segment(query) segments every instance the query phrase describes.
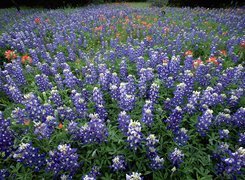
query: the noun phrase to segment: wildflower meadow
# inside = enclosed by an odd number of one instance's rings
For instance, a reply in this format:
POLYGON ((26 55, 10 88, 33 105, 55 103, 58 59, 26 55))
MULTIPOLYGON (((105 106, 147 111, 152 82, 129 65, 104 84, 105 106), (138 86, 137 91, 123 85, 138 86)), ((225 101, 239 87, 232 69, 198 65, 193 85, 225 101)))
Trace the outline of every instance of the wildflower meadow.
POLYGON ((0 10, 0 169, 0 180, 11 179, 23 180, 40 179, 123 180, 143 180, 196 179, 200 180, 219 179, 244 179, 245 168, 245 73, 244 69, 245 55, 245 8, 214 9, 165 7, 164 11, 158 7, 140 6, 133 6, 127 3, 114 3, 101 5, 92 5, 76 8, 64 8, 51 10, 26 8, 19 12, 13 8, 0 10))

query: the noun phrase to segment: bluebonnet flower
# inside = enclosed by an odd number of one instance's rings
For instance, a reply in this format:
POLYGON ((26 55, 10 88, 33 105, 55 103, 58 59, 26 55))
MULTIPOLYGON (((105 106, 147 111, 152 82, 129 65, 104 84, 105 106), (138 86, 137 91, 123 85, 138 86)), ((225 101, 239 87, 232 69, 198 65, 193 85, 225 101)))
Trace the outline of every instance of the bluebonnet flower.
POLYGON ((131 120, 130 121, 128 128, 127 136, 127 141, 129 142, 130 148, 134 149, 132 150, 138 150, 136 149, 140 146, 143 139, 141 131, 141 126, 140 122, 131 120))
POLYGON ((4 92, 8 95, 8 97, 16 103, 22 103, 23 99, 23 96, 20 90, 17 86, 8 84, 5 84, 3 87, 4 92))
POLYGON ((124 135, 126 135, 128 130, 128 126, 130 122, 130 116, 128 115, 127 114, 125 111, 123 111, 119 113, 118 120, 119 125, 118 128, 122 131, 124 135))
MULTIPOLYGON (((139 73, 142 68, 144 68, 145 64, 145 61, 143 57, 141 56, 139 56, 136 60, 136 64, 137 72, 139 73)), ((139 75, 139 74, 138 73, 138 75, 139 75)))
POLYGON ((175 136, 174 141, 180 146, 184 146, 187 142, 189 139, 189 137, 187 133, 188 131, 184 128, 180 128, 182 129, 178 130, 175 136))
POLYGON ((128 76, 128 72, 127 67, 126 60, 122 60, 120 66, 120 76, 122 80, 126 80, 127 76, 128 76))
POLYGON ((150 166, 153 170, 158 170, 163 168, 164 159, 159 157, 157 150, 156 151, 156 146, 159 141, 154 134, 150 134, 146 139, 147 150, 147 154, 150 160, 151 161, 150 166))
POLYGON ((112 72, 111 79, 111 84, 113 84, 119 86, 120 84, 120 78, 118 77, 116 72, 114 72, 113 74, 112 72))
POLYGON ((184 63, 184 70, 192 70, 193 68, 193 56, 191 55, 187 55, 189 56, 186 56, 184 63))
POLYGON ((195 78, 196 82, 197 82, 202 86, 207 86, 209 83, 209 79, 208 79, 210 75, 208 77, 207 75, 209 71, 209 67, 207 65, 201 64, 200 64, 197 69, 196 72, 195 78))
POLYGON ((167 88, 173 88, 174 86, 174 82, 175 82, 173 77, 171 76, 170 76, 166 79, 166 83, 165 84, 167 88))
POLYGON ((89 117, 91 118, 90 122, 84 125, 77 131, 74 129, 75 134, 71 132, 76 140, 77 139, 78 139, 84 144, 101 143, 107 140, 108 135, 108 131, 105 124, 104 123, 100 118, 99 120, 99 115, 97 114, 90 114, 89 117))
POLYGON ((181 83, 176 86, 176 91, 175 89, 173 100, 172 98, 171 103, 173 107, 180 106, 183 104, 186 91, 187 85, 185 83, 181 83))
POLYGON ((220 139, 227 139, 229 136, 229 130, 225 129, 221 130, 219 130, 219 133, 220 139))
POLYGON ((89 65, 85 67, 85 74, 84 72, 85 80, 86 84, 94 84, 96 82, 97 78, 97 72, 95 67, 94 64, 90 63, 92 64, 89 64, 89 65))
POLYGON ((60 180, 72 180, 73 179, 71 175, 67 175, 63 174, 61 175, 60 176, 60 180))
POLYGON ((231 115, 229 113, 230 111, 227 109, 225 110, 229 112, 227 113, 221 112, 219 112, 214 121, 214 122, 216 125, 227 124, 228 125, 232 123, 231 119, 231 115))
POLYGON ((154 103, 156 103, 159 95, 159 85, 158 84, 154 82, 153 84, 152 82, 152 84, 149 91, 149 99, 154 103))
POLYGON ((167 62, 163 62, 163 64, 161 65, 157 65, 158 76, 160 80, 163 80, 161 81, 166 82, 167 78, 169 77, 169 73, 168 64, 167 62))
POLYGON ((69 60, 71 61, 75 61, 76 59, 76 54, 74 53, 72 48, 68 46, 67 49, 69 54, 68 55, 69 60))
POLYGON ((41 103, 39 99, 36 95, 32 93, 29 93, 25 95, 24 96, 23 104, 25 105, 25 110, 28 114, 29 118, 34 121, 42 121, 42 109, 43 111, 41 103))
POLYGON ((71 98, 76 109, 76 111, 78 114, 80 118, 85 118, 87 114, 87 104, 85 100, 84 98, 83 100, 81 93, 77 93, 77 91, 75 90, 72 91, 72 96, 71 98))
POLYGON ((0 152, 6 153, 5 154, 6 156, 9 155, 12 149, 12 147, 14 143, 14 136, 12 130, 10 128, 10 120, 5 120, 3 116, 3 114, 0 110, 0 152))
POLYGON ((172 56, 171 60, 170 60, 168 65, 170 73, 174 76, 177 76, 180 68, 180 62, 181 60, 179 56, 172 56))
POLYGON ((134 76, 130 75, 128 75, 127 79, 128 81, 126 85, 126 90, 128 94, 135 94, 136 92, 136 88, 134 76))
POLYGON ((93 101, 94 101, 96 105, 101 104, 101 105, 105 105, 105 102, 103 98, 103 94, 102 93, 98 87, 94 87, 93 92, 93 101))
POLYGON ((185 90, 186 96, 190 96, 193 91, 194 87, 194 75, 190 70, 186 70, 185 69, 184 74, 181 78, 183 83, 185 83, 186 87, 185 90))
POLYGON ((126 169, 126 164, 125 157, 122 155, 119 155, 115 156, 112 160, 112 165, 109 167, 112 168, 113 171, 121 171, 126 169))
POLYGON ((245 144, 245 132, 241 133, 239 133, 239 140, 238 138, 239 145, 240 143, 243 147, 245 144))
POLYGON ((147 154, 150 159, 154 159, 154 157, 156 157, 158 153, 157 154, 156 146, 159 141, 154 134, 150 134, 146 139, 147 153, 147 154))
POLYGON ((183 161, 184 155, 181 150, 180 150, 177 148, 175 148, 174 151, 169 154, 169 160, 171 161, 172 165, 178 168, 183 161))
POLYGON ((142 119, 141 121, 147 125, 150 126, 153 122, 153 111, 152 113, 153 109, 153 105, 152 101, 148 100, 150 101, 146 101, 145 106, 144 104, 142 115, 142 119))
POLYGON ((77 116, 75 112, 70 107, 64 106, 60 106, 62 107, 58 107, 57 110, 59 119, 63 121, 66 120, 73 121, 78 118, 77 117, 77 116))
POLYGON ((142 176, 141 178, 141 173, 135 172, 133 172, 129 174, 126 174, 126 180, 143 180, 142 176))
POLYGON ((150 167, 154 170, 159 170, 163 168, 164 159, 162 158, 158 155, 155 156, 155 157, 151 159, 151 162, 150 167))
POLYGON ((15 61, 12 63, 10 63, 6 64, 5 68, 11 76, 14 79, 17 86, 22 86, 26 84, 26 80, 24 74, 23 75, 23 70, 20 63, 19 63, 15 61))
POLYGON ((62 106, 63 104, 62 99, 59 93, 59 91, 54 88, 53 88, 50 93, 51 93, 51 97, 50 95, 49 99, 52 103, 53 102, 56 107, 62 106))
POLYGON ((63 80, 60 74, 55 74, 55 78, 54 78, 58 89, 60 90, 64 89, 64 87, 63 80))
POLYGON ((98 104, 95 106, 96 112, 99 116, 100 119, 104 121, 108 118, 107 117, 108 114, 104 106, 105 105, 99 104, 98 104))
POLYGON ((14 109, 11 114, 11 118, 13 118, 17 124, 21 124, 24 125, 28 119, 28 116, 26 114, 25 109, 22 109, 18 107, 14 109))
POLYGON ((0 179, 3 180, 4 180, 8 177, 9 177, 10 174, 7 169, 0 169, 0 179))
POLYGON ((63 71, 64 76, 64 80, 63 81, 66 86, 71 89, 75 88, 77 85, 77 79, 73 74, 70 69, 66 67, 63 71))
POLYGON ((120 96, 119 93, 120 95, 119 91, 119 87, 115 84, 110 84, 110 88, 109 86, 110 92, 112 99, 119 100, 120 98, 120 96))
POLYGON ((97 178, 101 173, 99 171, 99 167, 95 166, 94 166, 88 174, 82 177, 82 180, 96 180, 97 178))
POLYGON ((45 75, 48 76, 52 75, 51 69, 50 68, 48 64, 47 63, 43 63, 39 62, 37 65, 38 69, 45 75))
POLYGON ((106 73, 100 73, 99 76, 99 81, 98 79, 99 84, 103 91, 104 89, 104 91, 108 90, 109 82, 108 81, 108 77, 106 73))
POLYGON ((59 146, 58 144, 57 150, 51 151, 49 153, 49 157, 46 161, 47 163, 47 171, 52 172, 56 175, 65 172, 73 173, 74 172, 79 168, 78 155, 76 151, 78 150, 74 148, 73 147, 72 149, 70 144, 60 144, 59 146))
POLYGON ((236 178, 236 175, 241 174, 241 171, 242 169, 245 165, 245 151, 243 147, 238 148, 235 152, 231 152, 233 151, 229 150, 229 146, 222 146, 222 143, 220 147, 219 145, 219 148, 217 152, 218 154, 216 155, 218 163, 216 165, 216 169, 219 174, 225 174, 229 176, 229 177, 236 178))
POLYGON ((240 108, 233 114, 231 118, 232 118, 232 123, 238 127, 240 128, 244 128, 245 126, 245 108, 243 107, 240 108))
POLYGON ((214 106, 222 102, 224 97, 222 96, 224 95, 220 95, 213 91, 215 90, 213 88, 208 86, 204 91, 202 96, 201 97, 200 102, 201 104, 205 104, 209 107, 214 106))
POLYGON ((147 80, 145 76, 140 76, 139 83, 138 82, 139 96, 141 97, 145 97, 146 96, 147 88, 147 80))
POLYGON ((197 107, 200 99, 200 92, 196 91, 193 91, 191 96, 189 97, 188 102, 185 108, 184 107, 185 112, 191 115, 192 114, 197 111, 197 107))
POLYGON ((227 98, 227 104, 232 108, 236 107, 238 104, 241 98, 242 96, 243 98, 244 93, 244 89, 242 88, 239 88, 235 89, 233 91, 233 89, 229 92, 230 96, 231 97, 227 98))
POLYGON ((32 144, 28 143, 21 143, 18 148, 14 153, 13 158, 17 160, 16 161, 21 163, 24 164, 24 165, 34 169, 34 171, 40 171, 41 169, 45 164, 45 155, 39 153, 39 149, 32 146, 32 144))
POLYGON ((240 173, 240 171, 245 165, 245 149, 242 147, 241 146, 238 150, 233 153, 230 154, 230 157, 226 158, 225 157, 222 159, 224 162, 226 167, 225 168, 226 173, 229 174, 233 174, 240 173))
POLYGON ((36 83, 40 91, 43 92, 50 90, 51 90, 52 86, 52 83, 49 81, 48 76, 47 76, 44 74, 39 75, 39 74, 35 76, 36 83))
POLYGON ((152 68, 142 68, 140 71, 140 76, 144 76, 145 77, 147 82, 151 82, 154 78, 154 73, 152 68))
POLYGON ((48 116, 55 116, 54 108, 53 108, 51 104, 47 103, 46 103, 41 106, 42 110, 42 121, 45 121, 48 116))
POLYGON ((222 84, 223 83, 217 83, 214 88, 214 92, 219 93, 221 93, 222 92, 224 88, 222 84))
POLYGON ((173 111, 169 117, 164 121, 167 122, 168 126, 167 124, 168 129, 173 130, 171 131, 176 132, 178 130, 183 117, 183 111, 178 105, 173 111))
POLYGON ((35 129, 34 134, 36 134, 37 135, 39 139, 48 138, 51 136, 55 129, 58 125, 58 123, 56 119, 52 116, 47 116, 45 122, 34 122, 35 124, 35 129))
POLYGON ((127 88, 127 83, 121 83, 119 89, 120 87, 119 91, 120 89, 120 107, 122 110, 129 111, 133 109, 135 104, 136 98, 135 100, 135 96, 128 93, 127 88))
POLYGON ((209 109, 207 109, 203 114, 203 115, 198 118, 198 122, 196 126, 197 130, 197 131, 201 136, 205 136, 207 132, 208 131, 210 126, 211 126, 213 117, 213 111, 209 109))

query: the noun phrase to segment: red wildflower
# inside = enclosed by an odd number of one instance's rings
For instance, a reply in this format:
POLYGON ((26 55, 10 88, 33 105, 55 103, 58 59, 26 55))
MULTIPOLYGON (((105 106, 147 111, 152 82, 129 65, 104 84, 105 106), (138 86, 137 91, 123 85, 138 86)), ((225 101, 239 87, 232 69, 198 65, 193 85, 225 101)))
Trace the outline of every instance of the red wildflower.
POLYGON ((31 64, 32 62, 32 58, 30 56, 26 55, 25 55, 23 56, 22 56, 21 60, 22 64, 25 64, 27 62, 31 64))
POLYGON ((207 60, 206 61, 206 62, 215 63, 213 64, 218 65, 220 63, 218 62, 216 57, 213 56, 211 57, 207 60))
POLYGON ((9 60, 11 60, 17 58, 17 54, 16 56, 15 51, 10 50, 6 50, 8 51, 5 51, 5 58, 9 60))
POLYGON ((190 50, 189 50, 185 52, 185 56, 192 56, 193 54, 194 53, 190 50))
POLYGON ((221 50, 220 53, 221 55, 226 56, 227 56, 227 51, 225 50, 221 50))
POLYGON ((146 36, 146 40, 149 42, 153 41, 152 40, 152 37, 150 36, 146 36))
POLYGON ((36 24, 40 24, 41 22, 40 18, 35 18, 35 20, 34 20, 36 24))
POLYGON ((63 128, 63 124, 61 123, 59 123, 58 128, 61 129, 63 128))
POLYGON ((197 66, 198 68, 200 64, 204 64, 203 63, 201 59, 198 59, 194 61, 193 64, 193 65, 196 70, 197 66))
POLYGON ((103 27, 102 24, 101 26, 95 27, 95 31, 102 31, 103 27))

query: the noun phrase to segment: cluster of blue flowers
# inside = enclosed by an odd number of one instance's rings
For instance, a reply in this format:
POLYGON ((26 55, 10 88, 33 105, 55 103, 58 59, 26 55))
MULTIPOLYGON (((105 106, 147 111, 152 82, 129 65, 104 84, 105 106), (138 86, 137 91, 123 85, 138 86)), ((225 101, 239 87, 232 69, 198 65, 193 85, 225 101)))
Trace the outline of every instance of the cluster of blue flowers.
POLYGON ((119 179, 136 180, 147 179, 176 178, 178 173, 185 179, 191 177, 195 178, 201 176, 195 169, 184 169, 192 167, 189 149, 198 151, 193 157, 203 154, 213 157, 205 167, 213 178, 242 178, 244 166, 245 122, 245 110, 244 97, 245 91, 244 50, 245 46, 243 9, 210 10, 203 8, 192 9, 188 8, 166 8, 167 15, 163 17, 159 8, 131 8, 125 4, 91 6, 69 10, 24 10, 15 17, 14 10, 0 10, 0 26, 7 24, 0 36, 0 50, 4 52, 6 62, 0 65, 0 179, 13 179, 33 173, 33 178, 78 179, 90 180, 97 179, 119 179), (19 163, 22 167, 17 170, 19 163))

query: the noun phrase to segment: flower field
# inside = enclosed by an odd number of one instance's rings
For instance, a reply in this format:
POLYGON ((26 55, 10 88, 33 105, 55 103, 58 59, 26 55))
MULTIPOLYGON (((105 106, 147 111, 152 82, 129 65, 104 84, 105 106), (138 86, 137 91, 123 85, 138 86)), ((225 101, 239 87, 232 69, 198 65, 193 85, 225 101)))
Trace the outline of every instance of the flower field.
POLYGON ((198 179, 202 180, 215 179, 243 179, 245 163, 245 100, 244 96, 245 80, 244 64, 245 60, 245 9, 166 8, 164 14, 160 8, 140 7, 133 7, 128 4, 108 4, 103 5, 52 10, 26 9, 18 12, 14 9, 0 10, 0 58, 1 62, 0 81, 0 179, 76 179, 91 180, 98 179, 107 180, 111 179, 118 180, 125 179, 129 180, 198 179))

